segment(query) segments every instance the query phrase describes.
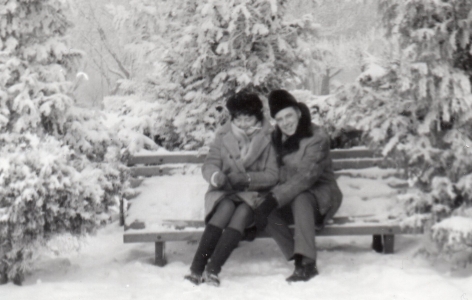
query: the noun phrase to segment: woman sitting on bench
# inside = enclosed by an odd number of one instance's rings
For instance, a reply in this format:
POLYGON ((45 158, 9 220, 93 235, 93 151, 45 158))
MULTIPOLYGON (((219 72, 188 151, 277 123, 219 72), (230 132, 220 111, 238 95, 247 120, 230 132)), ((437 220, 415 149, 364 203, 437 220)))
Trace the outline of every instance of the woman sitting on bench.
POLYGON ((231 253, 237 246, 242 237, 245 228, 253 223, 253 209, 259 193, 265 193, 278 182, 278 170, 275 151, 271 143, 271 136, 272 128, 269 122, 264 118, 262 102, 256 94, 241 92, 229 98, 226 105, 232 119, 218 130, 202 168, 203 177, 209 184, 209 188, 205 196, 205 220, 206 226, 190 268, 191 273, 184 278, 195 284, 205 282, 215 286, 219 286, 218 274, 231 253))

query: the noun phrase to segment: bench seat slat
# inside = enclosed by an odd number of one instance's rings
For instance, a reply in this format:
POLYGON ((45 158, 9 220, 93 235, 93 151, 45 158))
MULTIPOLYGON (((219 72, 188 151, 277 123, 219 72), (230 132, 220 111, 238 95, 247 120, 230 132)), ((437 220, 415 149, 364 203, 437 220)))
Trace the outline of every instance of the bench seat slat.
MULTIPOLYGON (((352 223, 357 221, 368 222, 379 223, 379 221, 374 214, 366 214, 362 215, 357 215, 349 216, 337 215, 330 219, 330 225, 337 224, 341 224, 352 223)), ((168 226, 172 226, 176 229, 181 229, 190 227, 193 228, 197 228, 206 226, 204 220, 199 220, 195 219, 189 220, 175 220, 169 219, 171 220, 163 220, 161 225, 168 226)), ((146 227, 144 222, 134 222, 127 228, 136 229, 142 229, 146 227), (138 227, 134 228, 132 225, 135 223, 139 223, 138 227)))
MULTIPOLYGON (((338 225, 331 225, 326 227, 322 230, 317 232, 317 236, 331 236, 354 235, 367 235, 416 234, 421 233, 420 230, 403 230, 399 225, 393 224, 383 224, 374 223, 370 224, 360 224, 338 225)), ((159 232, 141 231, 132 231, 124 233, 124 243, 154 242, 169 241, 195 241, 199 240, 203 232, 203 228, 196 228, 198 229, 186 230, 172 230, 159 232)), ((269 237, 264 233, 260 233, 257 237, 269 237)))

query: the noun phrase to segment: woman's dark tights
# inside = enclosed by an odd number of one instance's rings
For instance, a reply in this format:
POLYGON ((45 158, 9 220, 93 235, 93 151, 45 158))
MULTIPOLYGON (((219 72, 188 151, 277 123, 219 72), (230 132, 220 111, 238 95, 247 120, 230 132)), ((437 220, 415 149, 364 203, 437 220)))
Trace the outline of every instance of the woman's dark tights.
POLYGON ((218 205, 215 212, 209 222, 211 224, 222 229, 227 227, 232 228, 238 231, 243 234, 244 230, 253 220, 253 212, 250 206, 243 202, 241 203, 236 203, 231 200, 227 199, 222 199, 218 205))

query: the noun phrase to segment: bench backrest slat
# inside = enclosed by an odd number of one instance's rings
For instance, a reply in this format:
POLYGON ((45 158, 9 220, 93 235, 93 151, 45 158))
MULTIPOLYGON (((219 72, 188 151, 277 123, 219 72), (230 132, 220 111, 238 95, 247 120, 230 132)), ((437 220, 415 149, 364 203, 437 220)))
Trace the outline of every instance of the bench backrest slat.
POLYGON ((138 155, 131 157, 128 163, 128 166, 139 165, 141 164, 146 165, 156 165, 167 164, 190 163, 203 163, 207 154, 199 155, 195 152, 196 153, 186 153, 180 154, 176 153, 168 154, 138 155))
MULTIPOLYGON (((206 153, 194 151, 181 153, 176 152, 162 153, 152 153, 135 155, 130 158, 128 165, 133 176, 145 176, 145 177, 171 174, 176 168, 175 164, 202 164, 206 158, 206 153)), ((359 147, 350 149, 335 149, 330 151, 333 159, 333 167, 334 171, 349 169, 361 169, 378 166, 385 166, 386 163, 382 157, 376 157, 372 151, 364 147, 359 147)))
MULTIPOLYGON (((167 164, 190 163, 203 163, 206 157, 206 153, 193 152, 177 153, 169 152, 171 153, 166 153, 144 154, 136 155, 131 157, 128 163, 129 166, 140 165, 156 165, 167 164)), ((331 150, 331 153, 333 160, 342 159, 367 158, 374 158, 374 153, 370 150, 366 148, 355 148, 353 149, 337 149, 331 150)))
MULTIPOLYGON (((333 170, 336 171, 350 169, 361 169, 378 166, 385 166, 386 162, 381 158, 368 158, 366 159, 343 159, 333 160, 333 170)), ((136 166, 130 168, 132 176, 143 176, 147 177, 152 176, 169 175, 177 168, 170 165, 153 165, 149 166, 136 166)))

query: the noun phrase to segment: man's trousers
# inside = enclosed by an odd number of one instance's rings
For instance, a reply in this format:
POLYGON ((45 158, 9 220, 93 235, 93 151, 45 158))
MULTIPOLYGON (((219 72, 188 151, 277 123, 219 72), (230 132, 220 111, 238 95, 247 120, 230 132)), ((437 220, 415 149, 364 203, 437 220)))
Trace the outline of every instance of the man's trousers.
POLYGON ((298 254, 316 261, 316 243, 315 245, 316 224, 321 224, 323 221, 323 217, 319 212, 317 202, 314 196, 311 193, 305 192, 298 195, 290 204, 276 210, 271 213, 268 218, 268 224, 265 230, 276 242, 287 260, 293 259, 294 255, 298 254), (289 228, 289 224, 294 224, 294 229, 293 235, 289 228))

